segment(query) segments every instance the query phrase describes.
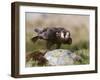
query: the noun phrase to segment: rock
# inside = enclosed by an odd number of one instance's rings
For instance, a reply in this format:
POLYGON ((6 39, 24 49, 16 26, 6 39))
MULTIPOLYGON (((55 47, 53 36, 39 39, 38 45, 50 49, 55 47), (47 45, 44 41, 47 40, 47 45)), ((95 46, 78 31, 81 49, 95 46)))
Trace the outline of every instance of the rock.
POLYGON ((46 52, 47 53, 43 56, 48 60, 48 65, 51 66, 57 66, 66 65, 70 65, 74 64, 74 62, 81 59, 81 57, 77 55, 76 54, 71 52, 72 51, 61 49, 58 49, 54 50, 46 52))

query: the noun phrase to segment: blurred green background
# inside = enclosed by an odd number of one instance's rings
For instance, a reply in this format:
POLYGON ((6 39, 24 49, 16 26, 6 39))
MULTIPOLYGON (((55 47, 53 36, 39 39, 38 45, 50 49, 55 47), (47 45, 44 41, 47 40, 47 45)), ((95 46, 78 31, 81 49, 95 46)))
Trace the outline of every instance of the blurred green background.
POLYGON ((56 14, 42 13, 38 13, 26 12, 25 15, 26 35, 26 54, 30 54, 28 53, 33 52, 39 50, 45 50, 46 48, 46 41, 42 40, 39 40, 35 43, 33 43, 30 39, 33 37, 31 36, 35 36, 37 35, 35 31, 34 33, 34 29, 37 28, 52 27, 63 27, 68 30, 70 31, 72 39, 72 45, 68 45, 64 44, 61 46, 61 49, 68 49, 72 51, 73 52, 74 52, 82 57, 82 61, 81 63, 79 62, 74 63, 77 64, 88 64, 89 62, 89 16, 87 15, 78 15, 62 14, 56 14))

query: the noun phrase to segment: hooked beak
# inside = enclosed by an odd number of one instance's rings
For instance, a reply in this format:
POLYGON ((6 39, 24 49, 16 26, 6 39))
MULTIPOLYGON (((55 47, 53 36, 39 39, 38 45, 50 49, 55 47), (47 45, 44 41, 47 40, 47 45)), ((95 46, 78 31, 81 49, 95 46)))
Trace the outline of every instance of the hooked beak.
POLYGON ((64 42, 66 44, 70 44, 68 45, 72 44, 72 38, 68 37, 70 38, 65 39, 64 42))

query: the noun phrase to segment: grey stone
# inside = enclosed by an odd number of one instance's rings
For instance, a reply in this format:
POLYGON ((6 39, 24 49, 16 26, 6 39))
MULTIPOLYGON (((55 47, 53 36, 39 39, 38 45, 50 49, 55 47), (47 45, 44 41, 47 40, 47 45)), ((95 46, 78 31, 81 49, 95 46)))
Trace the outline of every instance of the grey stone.
POLYGON ((51 51, 45 52, 47 53, 43 56, 48 60, 48 65, 55 66, 67 65, 71 65, 75 63, 74 62, 77 60, 80 60, 81 58, 81 57, 72 52, 68 50, 62 49, 56 49, 51 51))

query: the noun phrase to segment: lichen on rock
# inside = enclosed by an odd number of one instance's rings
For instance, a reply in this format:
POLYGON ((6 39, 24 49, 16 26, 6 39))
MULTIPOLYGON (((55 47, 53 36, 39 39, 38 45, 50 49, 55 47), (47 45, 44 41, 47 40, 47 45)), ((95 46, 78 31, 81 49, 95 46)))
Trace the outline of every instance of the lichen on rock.
POLYGON ((45 52, 47 53, 43 56, 48 60, 48 65, 53 66, 57 66, 66 65, 70 65, 74 64, 74 63, 76 60, 80 60, 81 58, 81 57, 72 52, 68 50, 60 49, 56 49, 51 51, 45 52))

